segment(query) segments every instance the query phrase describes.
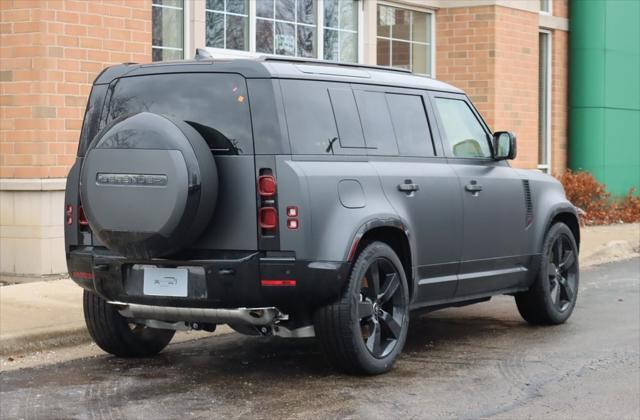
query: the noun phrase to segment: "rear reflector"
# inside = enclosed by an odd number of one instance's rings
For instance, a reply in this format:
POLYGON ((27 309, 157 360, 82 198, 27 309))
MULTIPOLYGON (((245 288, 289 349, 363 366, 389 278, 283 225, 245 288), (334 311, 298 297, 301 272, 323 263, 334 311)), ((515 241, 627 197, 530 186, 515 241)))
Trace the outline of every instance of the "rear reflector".
POLYGON ((71 225, 73 222, 73 206, 71 205, 66 205, 65 208, 65 215, 66 223, 67 225, 71 225))
POLYGON ((273 207, 263 207, 259 209, 259 221, 261 229, 275 229, 277 225, 277 221, 278 217, 276 209, 273 207))
POLYGON ((82 206, 79 206, 78 209, 78 224, 82 226, 88 226, 88 220, 86 217, 82 206))
POLYGON ((296 280, 292 280, 288 279, 289 280, 261 280, 261 286, 273 287, 274 286, 279 287, 277 286, 284 287, 291 287, 296 286, 297 283, 296 280))
POLYGON ((274 176, 270 175, 264 175, 259 177, 258 182, 258 187, 259 193, 261 197, 273 197, 276 193, 276 181, 274 176))
POLYGON ((71 277, 79 279, 94 279, 94 277, 93 273, 87 272, 72 272, 71 275, 71 277))

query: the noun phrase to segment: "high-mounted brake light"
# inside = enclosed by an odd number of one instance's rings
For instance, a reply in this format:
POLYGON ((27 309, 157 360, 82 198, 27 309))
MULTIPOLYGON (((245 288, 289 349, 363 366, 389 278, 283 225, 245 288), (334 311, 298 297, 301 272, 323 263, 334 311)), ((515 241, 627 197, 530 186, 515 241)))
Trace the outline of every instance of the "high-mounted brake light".
POLYGON ((264 175, 259 177, 258 182, 258 187, 259 193, 261 197, 273 197, 276 193, 277 187, 275 177, 271 175, 264 175))

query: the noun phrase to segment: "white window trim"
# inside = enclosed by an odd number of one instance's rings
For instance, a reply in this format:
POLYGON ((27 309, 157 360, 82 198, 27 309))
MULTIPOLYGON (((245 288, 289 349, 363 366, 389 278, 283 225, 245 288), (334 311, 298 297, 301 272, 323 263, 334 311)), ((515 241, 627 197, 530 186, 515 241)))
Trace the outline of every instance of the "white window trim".
POLYGON ((541 14, 548 15, 552 15, 553 13, 553 0, 548 0, 549 4, 549 10, 547 11, 540 9, 539 12, 541 14))
MULTIPOLYGON (((425 43, 421 42, 409 41, 380 36, 377 35, 377 17, 376 20, 376 35, 375 33, 376 43, 378 38, 390 40, 397 40, 397 41, 414 43, 424 45, 428 45, 430 48, 430 55, 431 69, 430 73, 427 77, 435 79, 436 77, 436 30, 435 32, 436 24, 436 14, 434 10, 429 8, 415 7, 400 3, 395 3, 391 1, 378 1, 376 8, 376 14, 378 6, 386 6, 398 9, 402 9, 412 11, 429 14, 431 21, 431 42, 425 43)), ((412 50, 410 50, 410 56, 412 56, 412 50)), ((390 57, 392 52, 390 48, 390 57)), ((376 63, 377 61, 377 54, 376 56, 376 63)))
MULTIPOLYGON (((260 56, 289 57, 294 58, 304 58, 292 56, 261 53, 256 52, 256 2, 249 0, 249 47, 248 51, 210 47, 206 47, 206 39, 204 42, 205 48, 215 57, 231 58, 233 57, 254 58, 260 56)), ((298 25, 311 26, 316 26, 316 59, 324 60, 324 0, 316 0, 316 25, 299 23, 298 25)), ((358 35, 357 43, 358 51, 356 64, 362 64, 364 61, 364 21, 363 9, 365 0, 357 0, 361 5, 357 7, 358 19, 357 35, 358 35)), ((276 19, 266 19, 275 22, 280 21, 276 19)), ((185 40, 187 33, 185 29, 185 40)), ((432 53, 432 63, 434 58, 432 53)), ((356 31, 346 30, 350 32, 356 31)))
POLYGON ((547 59, 546 61, 547 65, 546 71, 548 76, 548 82, 546 88, 546 128, 545 126, 546 137, 544 140, 546 144, 546 164, 538 164, 537 168, 551 175, 552 169, 552 134, 551 130, 552 126, 552 91, 553 79, 552 46, 553 44, 552 31, 539 29, 539 33, 547 34, 548 38, 547 59))

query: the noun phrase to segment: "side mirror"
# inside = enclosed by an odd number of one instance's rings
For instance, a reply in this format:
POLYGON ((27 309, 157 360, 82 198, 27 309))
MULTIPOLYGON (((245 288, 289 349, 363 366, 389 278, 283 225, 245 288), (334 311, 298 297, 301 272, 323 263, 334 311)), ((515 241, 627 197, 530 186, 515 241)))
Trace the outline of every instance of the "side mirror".
POLYGON ((517 152, 516 137, 513 133, 506 131, 502 131, 493 133, 493 140, 494 160, 512 160, 516 158, 517 152))

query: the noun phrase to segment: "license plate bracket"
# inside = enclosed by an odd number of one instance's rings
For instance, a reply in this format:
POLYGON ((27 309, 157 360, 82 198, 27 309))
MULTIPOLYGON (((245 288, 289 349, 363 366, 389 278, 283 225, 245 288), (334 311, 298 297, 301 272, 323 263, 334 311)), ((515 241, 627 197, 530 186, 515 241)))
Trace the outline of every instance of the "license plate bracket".
POLYGON ((151 296, 178 297, 188 297, 188 270, 183 268, 168 268, 144 267, 143 278, 143 294, 151 296))

